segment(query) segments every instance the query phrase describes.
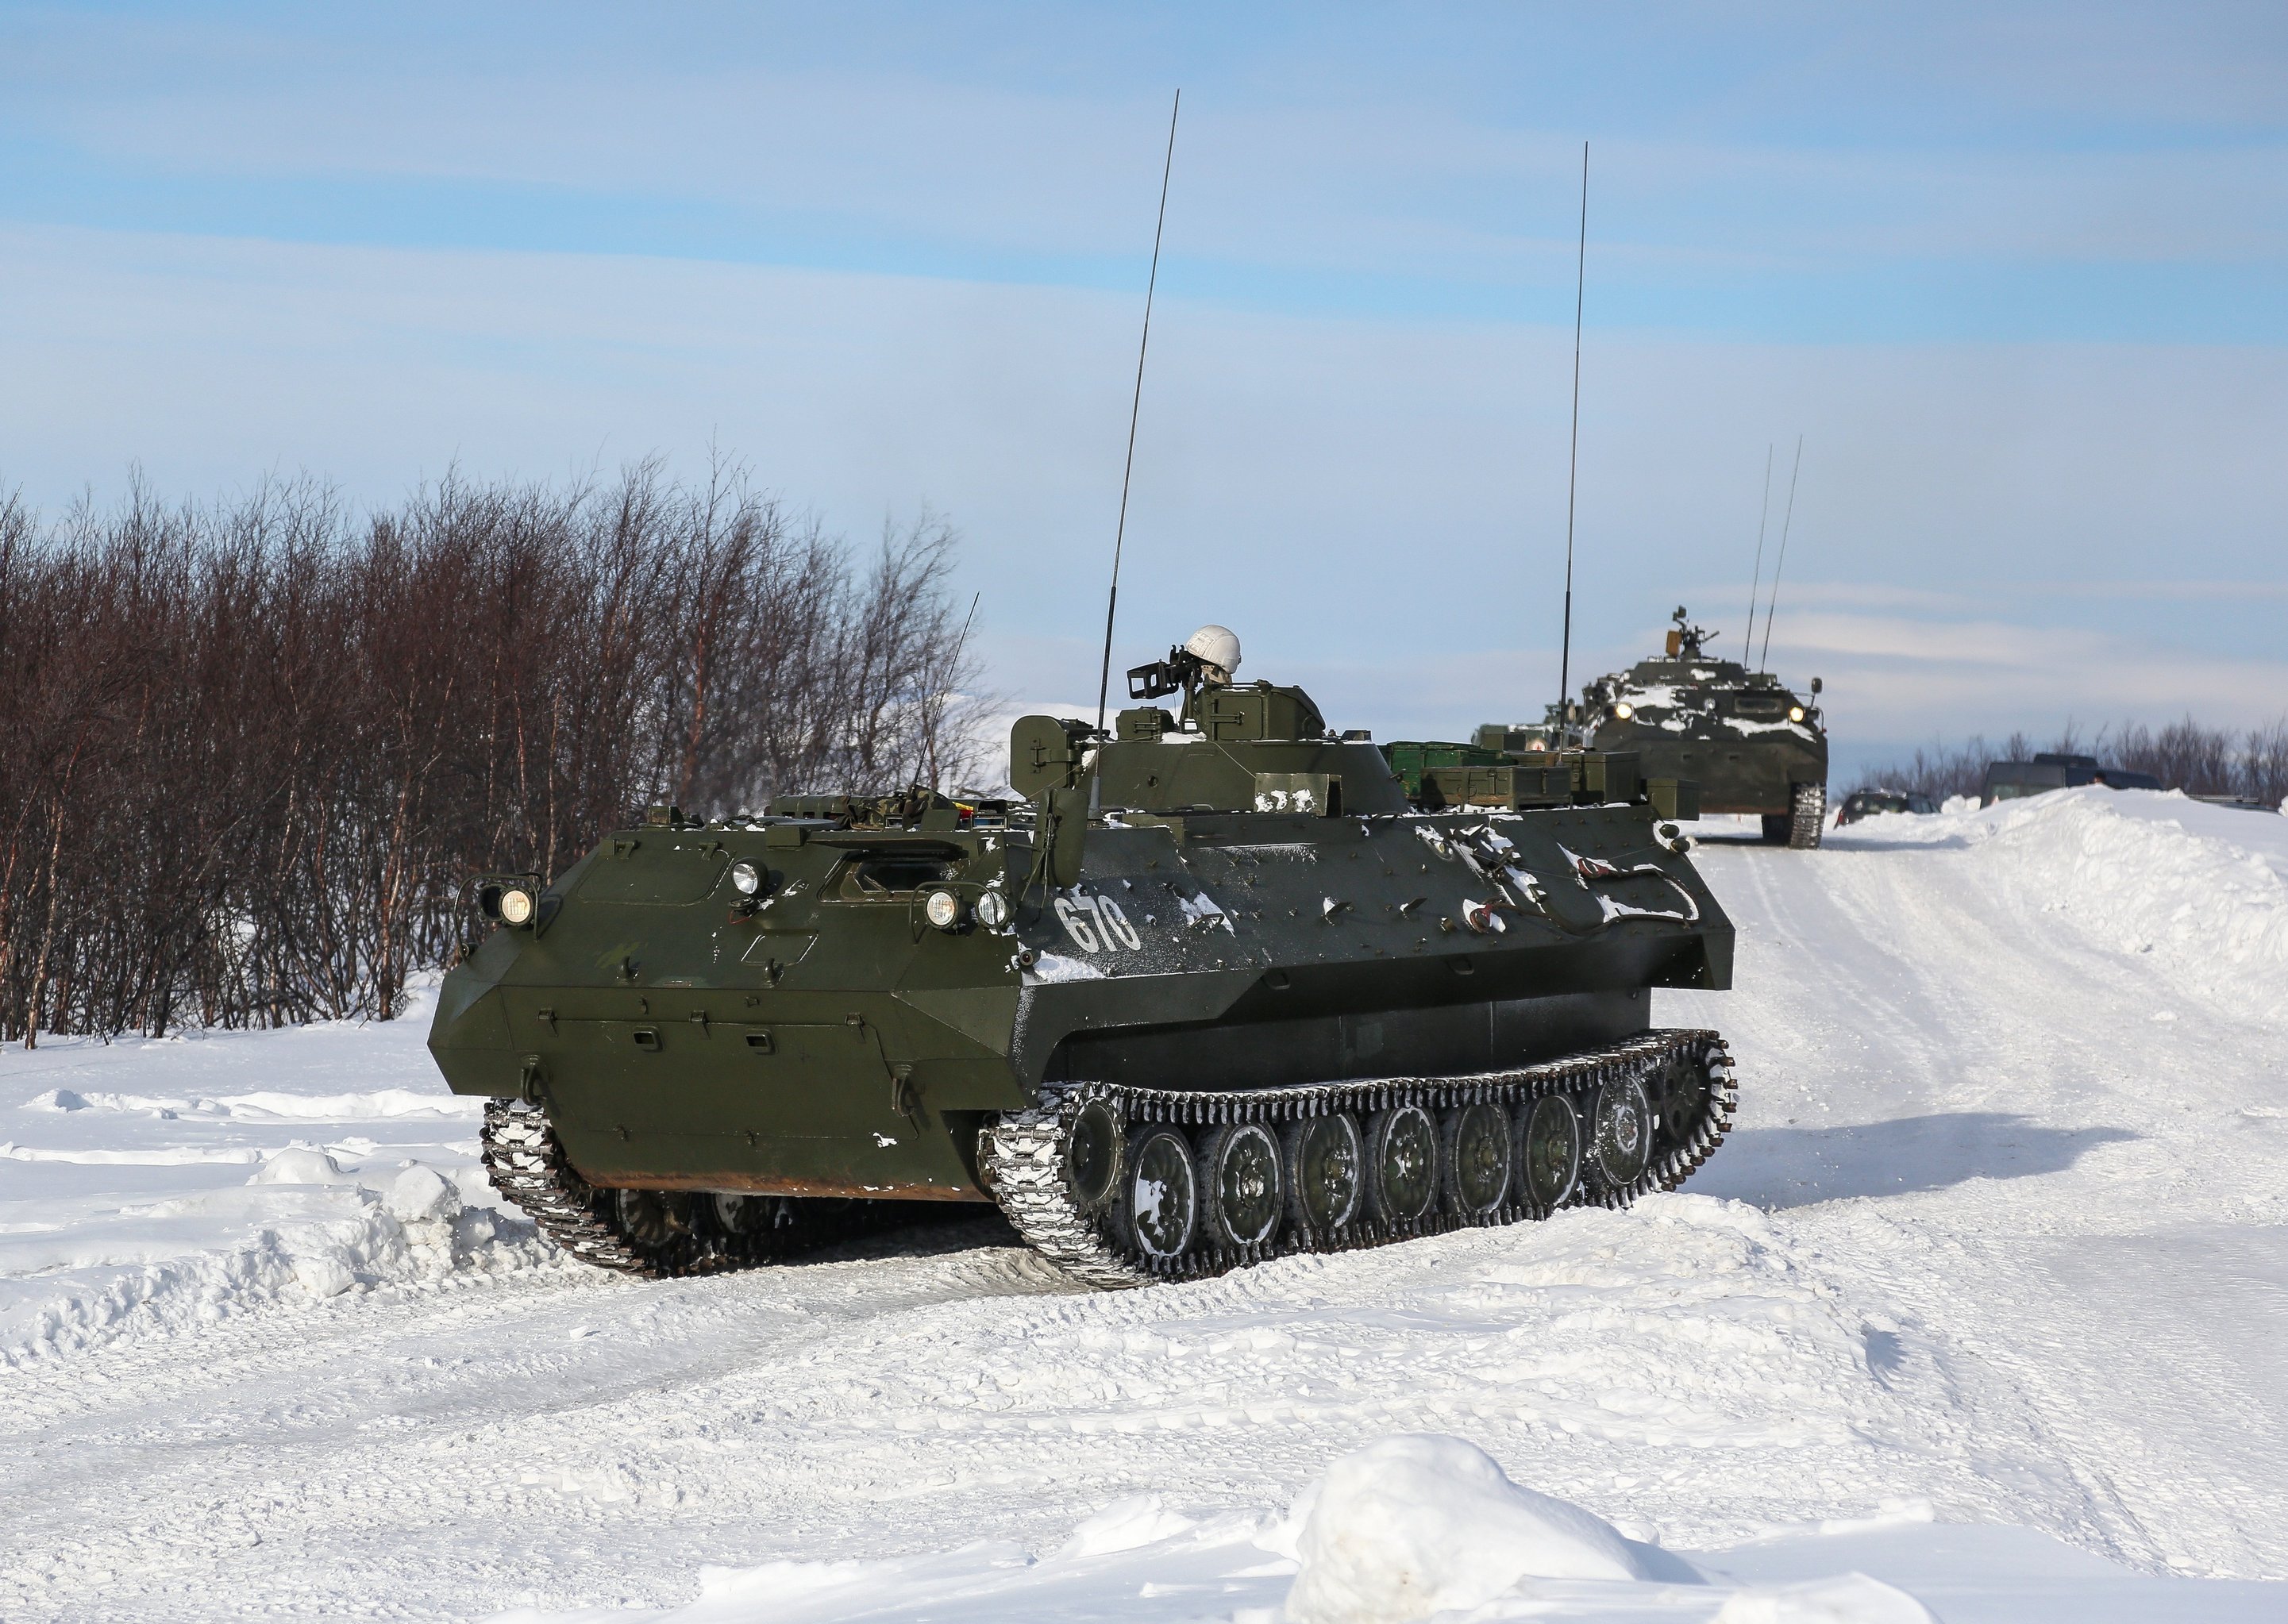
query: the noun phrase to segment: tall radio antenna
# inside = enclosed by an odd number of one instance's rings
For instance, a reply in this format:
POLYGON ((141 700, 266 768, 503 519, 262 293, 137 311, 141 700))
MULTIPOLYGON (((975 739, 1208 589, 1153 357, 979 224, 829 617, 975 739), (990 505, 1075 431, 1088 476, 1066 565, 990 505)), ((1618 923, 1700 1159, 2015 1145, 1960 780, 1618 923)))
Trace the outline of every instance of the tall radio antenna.
POLYGON ((1764 639, 1758 669, 1768 670, 1768 647, 1781 573, 1784 567, 1785 551, 1791 525, 1792 510, 1800 468, 1803 437, 1799 434, 1795 454, 1779 551, 1776 563, 1774 582, 1765 616, 1764 639))
POLYGON ((1768 455, 1754 570, 1752 579, 1751 604, 1746 633, 1742 644, 1744 664, 1746 658, 1746 651, 1753 646, 1754 626, 1760 588, 1760 559, 1768 532, 1768 507, 1775 446, 1768 442, 1768 455))
POLYGON ((1136 372, 1110 584, 1100 674, 1096 726, 1101 732, 1105 721, 1121 559, 1124 541, 1124 520, 1129 495, 1152 305, 1155 293, 1178 117, 1180 108, 1180 88, 1174 96, 1164 169, 1164 174, 1136 372))
POLYGON ((1577 261, 1577 311, 1569 480, 1566 564, 1558 721, 1561 737, 1565 723, 1565 709, 1569 688, 1569 642, 1573 586, 1574 534, 1577 476, 1578 420, 1581 366, 1583 310, 1585 287, 1585 242, 1588 189, 1589 143, 1585 139, 1583 155, 1579 245, 1577 261))

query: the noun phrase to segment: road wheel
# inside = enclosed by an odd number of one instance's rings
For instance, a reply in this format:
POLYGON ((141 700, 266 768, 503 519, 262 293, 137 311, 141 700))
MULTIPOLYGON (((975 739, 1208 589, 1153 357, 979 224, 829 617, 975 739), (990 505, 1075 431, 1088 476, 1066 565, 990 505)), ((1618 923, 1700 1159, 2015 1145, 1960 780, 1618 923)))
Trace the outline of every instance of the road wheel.
POLYGON ((1414 1224, 1429 1212, 1440 1192, 1438 1130, 1427 1111, 1410 1104, 1378 1113, 1370 1122, 1367 1137, 1368 1198, 1375 1216, 1386 1224, 1414 1224))
POLYGON ((1577 1192, 1582 1165, 1582 1136, 1579 1117, 1571 1101, 1564 1096, 1552 1093, 1534 1101, 1521 1121, 1519 1172, 1527 1198, 1546 1210, 1564 1205, 1577 1192))
POLYGON ((1632 1076, 1615 1080, 1598 1088, 1591 1113, 1588 1157, 1601 1184, 1607 1192, 1625 1189, 1643 1175, 1651 1156, 1654 1113, 1643 1082, 1632 1076))
POLYGON ((1179 1258, 1190 1248, 1197 1233, 1199 1215, 1198 1184, 1191 1146, 1183 1135, 1172 1127, 1154 1127, 1140 1130, 1128 1140, 1125 1172, 1120 1180, 1124 1224, 1138 1251, 1147 1258, 1163 1261, 1179 1258))
POLYGON ((1098 1210, 1115 1195, 1118 1186, 1124 1142, 1121 1126, 1110 1107, 1101 1100, 1089 1100, 1076 1113, 1068 1134, 1064 1159, 1064 1174, 1068 1192, 1076 1207, 1087 1213, 1098 1210))
POLYGON ((1482 1219, 1497 1211, 1509 1198, 1513 1168, 1513 1125, 1507 1111, 1495 1103, 1481 1102, 1445 1113, 1442 1153, 1444 1199, 1448 1211, 1466 1218, 1482 1219))
POLYGON ((1364 1155, 1362 1136, 1355 1120, 1346 1113, 1308 1118, 1289 1125, 1282 1137, 1292 1221, 1302 1233, 1324 1238, 1353 1224, 1363 1205, 1364 1155))
POLYGON ((716 1192, 710 1196, 704 1211, 720 1233, 735 1237, 766 1232, 771 1226, 768 1205, 765 1199, 731 1192, 716 1192))
POLYGON ((1688 1143, 1708 1107, 1708 1076, 1700 1065, 1688 1058, 1680 1057, 1670 1060, 1656 1081, 1658 1091, 1654 1099, 1657 1116, 1656 1143, 1663 1148, 1680 1148, 1688 1143))
POLYGON ((1789 823, 1787 840, 1791 848, 1800 850, 1815 849, 1820 845, 1825 814, 1825 788, 1823 784, 1798 784, 1793 788, 1792 814, 1789 823))
POLYGON ((623 1188, 614 1192, 613 1206, 616 1229, 624 1239, 646 1250, 659 1250, 690 1230, 680 1202, 665 1192, 623 1188))
POLYGON ((1199 1184, 1204 1197, 1203 1216, 1212 1243, 1224 1248, 1245 1248, 1267 1244, 1275 1237, 1287 1204, 1281 1149, 1269 1129, 1257 1123, 1243 1123, 1220 1126, 1210 1131, 1198 1154, 1199 1184))

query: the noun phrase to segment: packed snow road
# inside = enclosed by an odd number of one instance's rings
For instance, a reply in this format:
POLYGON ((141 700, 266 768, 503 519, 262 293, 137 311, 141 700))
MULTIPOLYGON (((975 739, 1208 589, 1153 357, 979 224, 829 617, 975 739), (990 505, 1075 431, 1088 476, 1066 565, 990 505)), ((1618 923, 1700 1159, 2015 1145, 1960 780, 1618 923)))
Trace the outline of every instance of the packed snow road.
POLYGON ((1782 1583, 1859 1568, 1960 1619, 2287 1615, 2288 1580, 2288 820, 2087 789, 1980 813, 1874 820, 1806 854, 1711 838, 1699 857, 1742 931, 1736 993, 1660 995, 1656 1019, 1724 1029, 1741 1060, 1742 1125, 1685 1195, 1130 1294, 1076 1293, 982 1218, 738 1278, 642 1284, 568 1266, 490 1202, 473 1165, 474 1114, 435 1083, 419 1047, 423 1022, 41 1050, 0 1059, 0 1618, 479 1617, 506 1609, 679 1608, 697 1619, 1263 1617, 1288 1594, 1304 1525, 1281 1514, 1339 1456, 1396 1433, 1449 1433, 1483 1447, 1516 1481, 1690 1557, 1706 1583, 1547 1579, 1501 1595, 1541 1616, 1625 1618, 1911 1617, 1870 1590, 1791 1614, 1782 1583))

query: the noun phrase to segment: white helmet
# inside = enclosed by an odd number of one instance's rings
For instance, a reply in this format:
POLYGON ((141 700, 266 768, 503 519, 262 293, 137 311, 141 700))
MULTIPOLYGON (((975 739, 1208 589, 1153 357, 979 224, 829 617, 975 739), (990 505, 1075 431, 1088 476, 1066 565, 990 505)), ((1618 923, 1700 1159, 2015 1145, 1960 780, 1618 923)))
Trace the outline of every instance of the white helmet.
POLYGON ((1200 628, 1182 645, 1184 651, 1199 659, 1212 679, 1228 683, 1241 663, 1240 643, 1235 633, 1222 625, 1210 624, 1200 628))

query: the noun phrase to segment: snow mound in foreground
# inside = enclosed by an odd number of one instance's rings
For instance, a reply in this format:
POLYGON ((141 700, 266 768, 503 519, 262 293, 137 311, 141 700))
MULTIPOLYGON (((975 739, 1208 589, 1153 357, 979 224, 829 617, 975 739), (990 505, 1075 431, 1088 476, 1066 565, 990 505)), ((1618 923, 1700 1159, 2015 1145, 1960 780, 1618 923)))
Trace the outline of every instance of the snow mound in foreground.
POLYGON ((1930 1612, 1911 1596, 1863 1574, 1854 1573, 1776 1587, 1752 1587, 1732 1594, 1712 1624, 1934 1624, 1930 1612))
POLYGON ((39 1247, 38 1267, 0 1280, 0 1367, 90 1349, 127 1335, 164 1335, 265 1306, 307 1307, 361 1289, 439 1282, 457 1274, 491 1274, 547 1264, 561 1256, 527 1224, 484 1206, 472 1206, 447 1174, 420 1162, 345 1174, 331 1155, 299 1145, 274 1153, 241 1187, 152 1203, 124 1234, 116 1227, 75 1241, 68 1231, 15 1238, 14 1252, 39 1247), (169 1256, 176 1235, 234 1232, 235 1241, 221 1247, 169 1256))
POLYGON ((1889 1518, 1844 1528, 1786 1530, 1693 1559, 1636 1542, 1582 1508, 1521 1487, 1475 1446, 1448 1435, 1392 1436, 1337 1460, 1284 1517, 1242 1511, 1187 1515, 1152 1493, 1104 1508, 1045 1557, 998 1539, 897 1557, 700 1567, 694 1599, 663 1607, 528 1605, 494 1615, 489 1624, 860 1624, 863 1620, 926 1619, 933 1624, 1057 1624, 1116 1618, 1132 1624, 1462 1624, 1566 1620, 1583 1624, 1934 1624, 1934 1614, 1902 1584, 1945 1595, 1949 1619, 2074 1624, 2091 1616, 2252 1620, 2277 1616, 2269 1587, 2133 1576, 2023 1528, 1950 1526, 1889 1518))
POLYGON ((1312 1490, 1297 1549, 1301 1566, 1285 1608, 1291 1624, 1400 1624, 1445 1611, 1476 1608, 1533 1579, 1697 1581, 1697 1573, 1654 1548, 1640 1545, 1581 1507, 1516 1485, 1485 1452, 1457 1438, 1417 1434, 1387 1438, 1338 1461, 1312 1490))

